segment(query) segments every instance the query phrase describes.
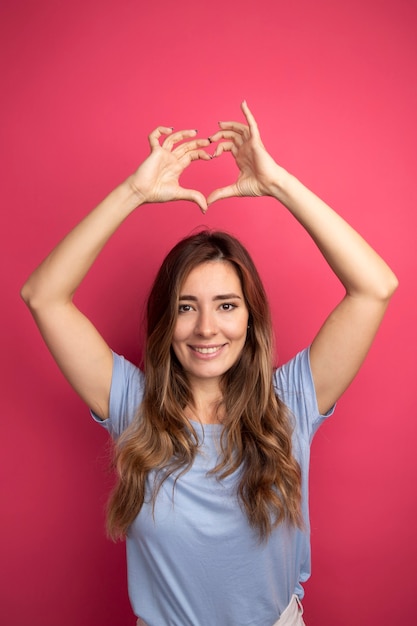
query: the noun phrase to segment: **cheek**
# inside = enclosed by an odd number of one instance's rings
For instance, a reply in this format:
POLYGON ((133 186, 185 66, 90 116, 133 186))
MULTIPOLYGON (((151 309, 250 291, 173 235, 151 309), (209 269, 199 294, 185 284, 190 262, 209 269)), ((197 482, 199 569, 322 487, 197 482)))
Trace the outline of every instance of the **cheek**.
POLYGON ((172 339, 172 343, 177 342, 182 340, 186 337, 188 332, 187 329, 187 325, 182 318, 179 318, 176 322, 172 339))
POLYGON ((248 314, 243 314, 239 320, 235 321, 235 323, 230 326, 230 334, 237 339, 242 338, 246 338, 248 326, 248 321, 249 317, 248 314))
POLYGON ((179 318, 175 325, 173 334, 171 342, 171 347, 178 359, 181 361, 181 355, 184 354, 187 349, 187 345, 190 338, 190 325, 187 320, 183 318, 179 318))

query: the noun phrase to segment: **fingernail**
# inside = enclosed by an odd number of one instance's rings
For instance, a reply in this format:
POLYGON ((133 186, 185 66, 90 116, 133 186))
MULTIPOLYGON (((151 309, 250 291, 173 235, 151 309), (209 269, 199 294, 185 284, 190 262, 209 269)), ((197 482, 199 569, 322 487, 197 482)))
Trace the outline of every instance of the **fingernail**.
POLYGON ((213 143, 213 139, 212 141, 211 137, 208 137, 208 141, 211 143, 213 143))

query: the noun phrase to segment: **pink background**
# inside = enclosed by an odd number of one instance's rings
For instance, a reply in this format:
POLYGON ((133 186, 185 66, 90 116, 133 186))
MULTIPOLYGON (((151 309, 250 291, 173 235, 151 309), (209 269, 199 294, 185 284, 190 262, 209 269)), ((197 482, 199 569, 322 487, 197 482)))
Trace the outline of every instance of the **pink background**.
MULTIPOLYGON (((124 547, 105 540, 104 509, 109 484, 107 435, 92 423, 85 407, 58 372, 17 293, 26 276, 63 235, 142 160, 148 152, 146 136, 158 124, 197 128, 203 137, 215 131, 219 119, 242 119, 238 104, 245 97, 257 117, 265 144, 276 158, 345 216, 391 264, 401 282, 376 342, 359 376, 340 402, 335 417, 317 434, 312 451, 311 490, 313 576, 306 586, 305 615, 307 626, 411 626, 416 620, 416 379, 416 215, 417 7, 411 0, 322 0, 194 1, 72 0, 3 0, 1 6, 2 149, 2 286, 1 327, 2 337, 1 548, 0 622, 8 626, 133 626, 126 588, 124 547)), ((307 236, 281 206, 269 199, 218 202, 205 217, 190 203, 143 208, 123 226, 105 250, 78 293, 78 304, 89 314, 114 349, 135 360, 140 356, 139 322, 149 282, 162 257, 176 241, 202 223, 233 232, 245 242, 256 260, 270 295, 281 362, 309 343, 325 316, 341 295, 341 289, 307 236)), ((235 178, 235 169, 229 154, 216 162, 192 164, 183 181, 206 192, 235 178)))

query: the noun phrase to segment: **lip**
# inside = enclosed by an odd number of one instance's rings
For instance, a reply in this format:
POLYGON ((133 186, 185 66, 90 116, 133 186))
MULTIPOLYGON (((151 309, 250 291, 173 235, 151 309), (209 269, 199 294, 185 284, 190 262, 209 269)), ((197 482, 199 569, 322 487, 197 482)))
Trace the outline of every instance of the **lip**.
POLYGON ((188 345, 193 355, 200 359, 206 360, 208 359, 212 359, 218 356, 223 350, 226 344, 218 344, 214 345, 188 345))

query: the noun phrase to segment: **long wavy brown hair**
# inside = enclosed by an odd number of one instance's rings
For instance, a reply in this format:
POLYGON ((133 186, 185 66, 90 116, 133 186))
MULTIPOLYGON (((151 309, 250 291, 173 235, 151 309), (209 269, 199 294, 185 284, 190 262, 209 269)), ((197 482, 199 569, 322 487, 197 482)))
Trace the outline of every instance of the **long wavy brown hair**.
POLYGON ((211 470, 220 480, 240 469, 237 493, 250 525, 257 531, 261 540, 268 537, 274 527, 285 521, 295 526, 302 527, 301 504, 301 472, 292 452, 290 416, 285 406, 277 396, 273 387, 273 338, 271 318, 266 294, 257 270, 248 252, 237 239, 223 232, 202 231, 179 242, 165 258, 153 284, 147 303, 147 332, 145 358, 145 386, 143 400, 134 421, 116 442, 114 462, 118 479, 109 501, 107 523, 109 533, 114 539, 123 537, 144 504, 147 474, 152 470, 159 472, 160 480, 155 483, 151 499, 154 504, 160 486, 167 476, 175 472, 177 477, 191 467, 199 446, 198 436, 185 414, 185 409, 193 405, 192 393, 185 373, 171 347, 178 311, 180 289, 189 272, 201 263, 220 261, 231 263, 238 273, 249 314, 249 326, 246 342, 238 360, 221 378, 222 401, 220 407, 222 418, 221 458, 217 466, 211 470))

